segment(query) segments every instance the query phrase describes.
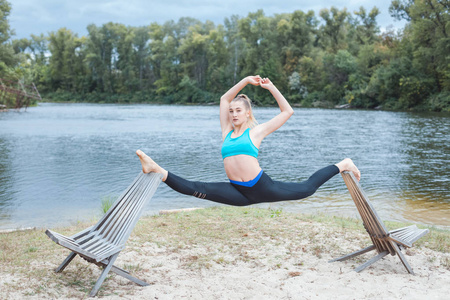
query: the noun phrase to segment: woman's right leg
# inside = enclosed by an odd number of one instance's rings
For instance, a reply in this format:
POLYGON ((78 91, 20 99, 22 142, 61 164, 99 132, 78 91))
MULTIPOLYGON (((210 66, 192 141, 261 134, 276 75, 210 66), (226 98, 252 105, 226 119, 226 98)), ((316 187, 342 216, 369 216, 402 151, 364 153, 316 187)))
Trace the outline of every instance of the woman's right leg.
POLYGON ((180 193, 224 204, 239 206, 244 206, 252 204, 249 200, 236 189, 228 182, 213 183, 189 181, 169 172, 158 165, 148 156, 140 150, 135 151, 141 162, 144 173, 154 172, 163 174, 163 181, 171 188, 180 193))

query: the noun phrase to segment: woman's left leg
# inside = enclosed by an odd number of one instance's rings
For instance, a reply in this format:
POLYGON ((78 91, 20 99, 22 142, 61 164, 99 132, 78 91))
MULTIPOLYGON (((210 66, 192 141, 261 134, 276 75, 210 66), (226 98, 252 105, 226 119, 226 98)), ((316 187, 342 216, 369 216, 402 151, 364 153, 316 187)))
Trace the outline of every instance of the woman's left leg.
POLYGON ((288 200, 301 199, 308 197, 314 194, 317 190, 320 187, 329 180, 336 175, 340 173, 339 168, 335 165, 330 165, 319 170, 314 173, 305 181, 297 183, 293 182, 287 182, 273 181, 271 189, 276 196, 278 196, 276 201, 288 200))
POLYGON ((340 169, 335 165, 331 165, 317 171, 305 181, 296 183, 294 182, 284 182, 272 180, 267 174, 263 173, 259 181, 254 186, 250 187, 241 186, 232 184, 233 186, 249 199, 252 203, 252 204, 264 202, 275 202, 289 200, 299 200, 310 196, 315 193, 317 189, 330 179, 340 172, 340 169))

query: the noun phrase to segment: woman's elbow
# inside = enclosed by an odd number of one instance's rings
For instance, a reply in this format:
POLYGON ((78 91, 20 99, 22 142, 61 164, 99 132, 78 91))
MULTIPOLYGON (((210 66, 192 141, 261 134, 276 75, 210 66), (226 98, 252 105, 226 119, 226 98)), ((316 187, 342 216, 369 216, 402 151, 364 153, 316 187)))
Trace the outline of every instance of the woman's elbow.
POLYGON ((220 103, 228 103, 231 101, 228 99, 224 96, 223 95, 220 99, 220 103))
POLYGON ((285 121, 286 121, 292 116, 294 112, 293 109, 285 109, 287 110, 283 110, 281 114, 282 115, 284 116, 285 121))

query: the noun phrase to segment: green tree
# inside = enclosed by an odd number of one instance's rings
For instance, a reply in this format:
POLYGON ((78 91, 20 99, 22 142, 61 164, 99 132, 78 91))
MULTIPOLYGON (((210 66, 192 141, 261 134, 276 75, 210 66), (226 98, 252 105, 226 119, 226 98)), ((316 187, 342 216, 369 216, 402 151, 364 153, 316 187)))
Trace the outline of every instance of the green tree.
POLYGON ((39 64, 46 64, 48 59, 47 60, 46 54, 48 51, 48 39, 42 34, 41 33, 39 36, 31 34, 31 42, 29 46, 29 48, 32 54, 34 61, 35 61, 39 64))
POLYGON ((306 14, 298 9, 288 16, 288 18, 282 18, 277 24, 278 39, 277 44, 281 49, 282 52, 281 61, 284 71, 288 74, 292 74, 297 68, 300 58, 310 53, 312 49, 312 45, 314 34, 314 29, 317 25, 317 21, 312 10, 306 14))
POLYGON ((16 79, 17 77, 15 73, 14 68, 19 61, 20 57, 16 55, 13 46, 10 41, 11 36, 15 33, 13 31, 10 27, 8 19, 11 11, 11 6, 9 2, 5 0, 0 0, 0 77, 4 77, 12 79, 16 79))
POLYGON ((324 57, 325 82, 326 82, 323 92, 325 101, 330 101, 334 104, 343 103, 345 92, 348 87, 347 84, 350 75, 356 71, 357 65, 356 59, 346 50, 338 50, 337 54, 326 54, 324 57))
MULTIPOLYGON (((210 94, 218 100, 220 94, 224 92, 224 87, 231 86, 233 85, 232 76, 233 72, 230 65, 230 58, 232 49, 228 49, 225 39, 226 34, 225 31, 224 26, 220 25, 209 32, 208 39, 207 57, 208 63, 206 89, 210 94)), ((213 99, 209 98, 204 100, 210 103, 213 99)))
POLYGON ((121 24, 115 24, 114 28, 115 34, 117 38, 114 44, 116 56, 114 59, 114 64, 112 67, 116 78, 115 87, 116 92, 120 94, 126 94, 139 89, 139 81, 137 77, 136 61, 135 44, 134 46, 135 34, 135 30, 131 27, 127 27, 121 24))
POLYGON ((207 53, 209 41, 209 34, 202 25, 198 24, 198 25, 191 27, 189 31, 178 49, 181 59, 181 66, 183 69, 183 74, 195 82, 200 89, 205 89, 207 78, 206 78, 208 67, 208 62, 207 53))
POLYGON ((50 84, 54 90, 59 90, 75 93, 80 92, 80 83, 84 76, 84 66, 83 39, 78 38, 78 36, 71 31, 65 28, 61 28, 56 32, 51 32, 49 35, 49 50, 51 54, 49 61, 50 84))
POLYGON ((243 55, 244 42, 243 38, 239 33, 239 16, 234 15, 229 18, 226 18, 224 22, 225 26, 225 33, 226 47, 229 54, 229 62, 228 67, 224 72, 229 72, 232 76, 232 81, 225 85, 230 86, 235 84, 238 80, 238 74, 240 74, 240 68, 239 63, 242 59, 243 55))
MULTIPOLYGON (((283 90, 287 88, 287 76, 284 75, 280 57, 280 52, 277 43, 277 24, 282 16, 275 18, 266 17, 261 9, 254 13, 249 13, 247 17, 239 20, 239 33, 244 39, 244 50, 240 64, 242 65, 241 72, 241 77, 251 74, 259 74, 264 77, 268 77, 276 80, 277 86, 283 90)), ((254 89, 254 99, 263 104, 274 101, 269 95, 260 89, 254 89)))
POLYGON ((151 26, 151 30, 150 34, 151 38, 150 46, 151 52, 151 64, 154 70, 155 76, 155 80, 154 84, 156 88, 155 92, 159 98, 157 99, 170 103, 176 101, 172 97, 172 95, 176 94, 178 85, 181 77, 180 58, 178 52, 180 33, 180 31, 175 23, 172 21, 161 25, 154 23, 151 26))
POLYGON ((375 6, 367 15, 367 13, 364 7, 360 7, 359 11, 353 12, 357 17, 354 24, 356 32, 356 38, 357 42, 361 44, 361 45, 372 44, 379 40, 378 33, 379 35, 379 29, 377 25, 376 18, 380 13, 379 9, 375 6))
POLYGON ((149 83, 155 81, 150 65, 150 51, 149 47, 150 33, 150 26, 143 26, 141 27, 134 28, 134 36, 133 43, 135 51, 135 67, 137 71, 137 75, 139 84, 139 90, 142 91, 149 88, 149 83))
POLYGON ((319 30, 320 39, 320 43, 323 49, 328 51, 332 53, 337 53, 338 50, 342 49, 346 49, 348 45, 347 45, 345 37, 347 32, 346 31, 349 14, 345 8, 340 11, 335 6, 330 9, 322 9, 319 14, 323 20, 324 24, 320 26, 320 32, 319 30))
POLYGON ((115 64, 118 58, 116 45, 118 37, 117 38, 116 24, 110 22, 110 23, 105 24, 100 28, 93 24, 87 26, 89 36, 86 45, 86 59, 93 83, 93 90, 102 93, 106 93, 110 95, 115 92, 115 83, 116 71, 115 64))
MULTIPOLYGON (((403 108, 410 108, 415 106, 428 105, 425 100, 430 96, 434 94, 446 93, 450 91, 450 55, 450 40, 449 36, 450 20, 450 13, 449 15, 450 4, 448 1, 434 0, 399 1, 392 1, 390 9, 392 16, 410 21, 410 25, 405 30, 411 42, 413 58, 412 63, 415 70, 412 77, 406 77, 402 79, 401 84, 402 95, 400 100, 403 108)), ((450 105, 450 98, 446 98, 449 105, 450 105)))

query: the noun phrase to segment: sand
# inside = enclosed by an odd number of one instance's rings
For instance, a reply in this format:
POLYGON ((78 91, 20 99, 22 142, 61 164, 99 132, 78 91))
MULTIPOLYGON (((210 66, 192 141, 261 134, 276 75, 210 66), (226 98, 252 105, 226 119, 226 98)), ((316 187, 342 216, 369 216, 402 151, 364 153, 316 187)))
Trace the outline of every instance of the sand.
MULTIPOLYGON (((164 249, 159 249, 159 254, 155 255, 156 249, 147 244, 145 251, 150 251, 141 268, 153 270, 143 278, 152 284, 148 288, 134 287, 133 299, 326 299, 447 299, 450 291, 450 271, 438 267, 443 254, 432 251, 416 251, 407 256, 410 264, 414 266, 415 276, 408 274, 397 258, 390 256, 361 273, 357 273, 352 270, 356 262, 346 262, 328 263, 330 255, 324 255, 320 258, 306 253, 299 253, 298 257, 292 258, 274 266, 273 262, 287 250, 282 247, 276 249, 261 249, 252 255, 265 258, 257 261, 241 262, 223 265, 216 263, 207 269, 195 270, 188 270, 182 267, 185 261, 197 257, 202 249, 190 249, 178 254, 164 255, 164 249), (436 257, 434 261, 429 260, 436 257)), ((135 253, 128 253, 124 259, 131 261, 141 258, 135 253)), ((104 299, 116 299, 116 296, 108 296, 104 299)))
MULTIPOLYGON (((368 240, 364 232, 355 232, 349 229, 337 229, 328 225, 311 221, 298 221, 298 226, 308 233, 297 239, 289 234, 274 236, 269 233, 261 234, 251 228, 235 229, 240 231, 238 238, 231 237, 228 241, 220 242, 215 238, 185 242, 177 229, 170 229, 174 235, 163 234, 152 236, 152 241, 145 241, 139 232, 146 229, 138 229, 137 235, 133 236, 117 261, 119 267, 133 266, 136 276, 151 284, 146 287, 140 287, 117 275, 110 275, 103 285, 98 296, 103 299, 381 299, 448 299, 450 291, 450 272, 448 265, 450 254, 435 251, 423 246, 406 250, 406 257, 415 272, 415 276, 409 274, 396 256, 389 255, 360 273, 353 272, 353 268, 375 255, 375 251, 345 262, 327 262, 331 259, 360 249, 368 240), (171 239, 170 243, 165 242, 164 238, 171 239), (178 237, 181 241, 173 241, 178 237)), ((28 276, 19 272, 12 274, 0 271, 0 299, 39 299, 48 298, 75 299, 86 298, 100 272, 99 268, 78 258, 63 273, 56 275, 28 276), (79 274, 85 275, 91 279, 76 281, 79 274), (35 286, 43 286, 39 291, 35 286)), ((49 270, 56 267, 68 253, 67 249, 55 246, 58 260, 50 260, 45 257, 29 261, 30 269, 49 270)), ((166 219, 155 225, 155 231, 167 225, 166 219)), ((183 232, 188 233, 192 229, 184 228, 183 232)), ((216 226, 227 227, 225 223, 216 226)))

